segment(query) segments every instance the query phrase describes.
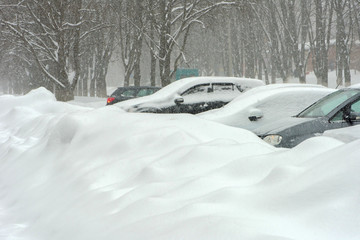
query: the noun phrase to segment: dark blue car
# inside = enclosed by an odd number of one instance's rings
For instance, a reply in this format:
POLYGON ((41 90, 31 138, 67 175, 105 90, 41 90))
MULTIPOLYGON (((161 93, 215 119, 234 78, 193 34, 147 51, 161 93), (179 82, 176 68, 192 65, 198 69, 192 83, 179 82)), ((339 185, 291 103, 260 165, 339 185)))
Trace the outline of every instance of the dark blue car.
POLYGON ((360 124, 360 86, 341 89, 328 95, 321 99, 304 110, 294 117, 282 119, 263 126, 254 130, 255 133, 264 140, 274 146, 279 147, 292 148, 308 138, 321 134, 327 130, 346 127, 360 124))

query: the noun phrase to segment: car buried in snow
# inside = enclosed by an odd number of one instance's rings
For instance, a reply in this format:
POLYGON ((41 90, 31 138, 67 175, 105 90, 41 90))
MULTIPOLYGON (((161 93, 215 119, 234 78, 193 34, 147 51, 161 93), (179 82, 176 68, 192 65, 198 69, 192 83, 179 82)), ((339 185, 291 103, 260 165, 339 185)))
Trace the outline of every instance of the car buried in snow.
POLYGON ((319 85, 311 84, 297 84, 287 83, 285 84, 271 84, 254 88, 239 96, 234 99, 228 104, 221 108, 208 111, 197 115, 198 116, 205 119, 218 122, 230 126, 252 130, 281 118, 294 116, 295 115, 308 106, 323 97, 335 91, 336 90, 319 85))
POLYGON ((264 85, 263 81, 255 79, 231 77, 215 77, 191 77, 178 80, 173 82, 151 95, 125 101, 116 104, 114 105, 124 110, 130 112, 157 113, 185 113, 196 114, 213 109, 222 107, 236 97, 252 88, 264 85))
POLYGON ((300 113, 293 117, 281 119, 272 123, 267 124, 256 129, 254 131, 260 138, 272 145, 278 147, 292 148, 308 138, 315 136, 320 135, 327 130, 342 128, 360 124, 360 85, 354 85, 354 86, 338 90, 328 95, 311 105, 300 113))

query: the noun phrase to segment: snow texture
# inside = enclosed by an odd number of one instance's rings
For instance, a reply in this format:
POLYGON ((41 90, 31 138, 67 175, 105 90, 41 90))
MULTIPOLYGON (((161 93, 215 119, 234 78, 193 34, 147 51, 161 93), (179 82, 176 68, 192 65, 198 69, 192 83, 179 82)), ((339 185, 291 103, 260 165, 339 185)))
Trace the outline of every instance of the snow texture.
POLYGON ((349 131, 355 137, 345 142, 330 136, 321 136, 309 139, 292 149, 278 149, 266 144, 249 131, 224 125, 187 114, 166 115, 127 113, 114 106, 103 106, 106 100, 86 106, 86 101, 65 103, 57 102, 52 94, 43 88, 39 88, 24 96, 0 95, 0 239, 43 240, 90 240, 147 239, 151 240, 188 239, 307 240, 360 240, 360 147, 360 126, 338 131, 345 134, 349 131))

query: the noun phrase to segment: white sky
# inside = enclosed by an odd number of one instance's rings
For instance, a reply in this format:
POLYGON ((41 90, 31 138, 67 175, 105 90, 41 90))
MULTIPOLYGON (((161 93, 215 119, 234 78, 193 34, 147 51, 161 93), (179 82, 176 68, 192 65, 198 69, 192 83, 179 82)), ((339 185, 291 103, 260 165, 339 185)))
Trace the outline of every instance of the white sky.
POLYGON ((293 149, 278 149, 268 145, 248 131, 223 125, 186 114, 173 115, 125 113, 115 106, 105 106, 105 99, 77 100, 70 103, 56 102, 54 96, 42 87, 24 96, 0 95, 0 239, 13 240, 98 240, 139 239, 158 240, 181 239, 312 240, 360 240, 360 126, 308 140, 293 149), (340 136, 345 142, 336 139, 331 136, 340 136))

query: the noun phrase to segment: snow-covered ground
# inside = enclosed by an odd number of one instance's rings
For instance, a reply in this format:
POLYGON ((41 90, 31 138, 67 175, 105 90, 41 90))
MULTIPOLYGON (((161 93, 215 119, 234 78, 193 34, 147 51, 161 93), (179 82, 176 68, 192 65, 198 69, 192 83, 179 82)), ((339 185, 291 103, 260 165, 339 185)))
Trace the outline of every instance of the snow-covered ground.
MULTIPOLYGON (((328 74, 328 87, 331 88, 336 88, 338 89, 344 87, 344 81, 342 86, 337 86, 336 79, 336 71, 330 71, 328 74)), ((351 85, 358 84, 360 83, 360 72, 355 70, 350 70, 351 78, 351 85)), ((317 79, 314 73, 312 72, 310 72, 310 73, 306 75, 306 83, 311 84, 317 84, 317 79)), ((295 79, 291 79, 290 82, 297 83, 299 82, 297 78, 293 78, 295 79)), ((277 83, 282 83, 282 79, 277 79, 277 83)))
POLYGON ((138 239, 160 240, 187 239, 304 240, 360 240, 360 126, 350 128, 345 131, 309 139, 293 149, 278 149, 266 144, 251 132, 202 119, 196 116, 184 114, 166 115, 127 113, 114 106, 105 106, 104 99, 88 102, 86 98, 79 98, 69 103, 56 102, 54 96, 42 87, 24 96, 0 95, 0 239, 13 240, 99 240, 138 239), (352 137, 345 137, 348 131, 352 137))

